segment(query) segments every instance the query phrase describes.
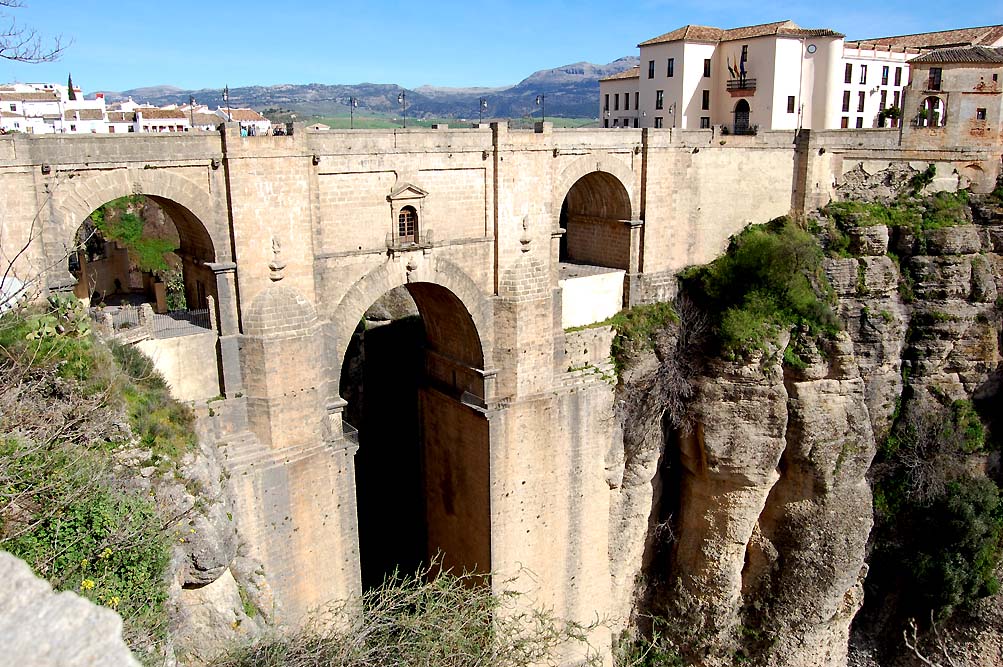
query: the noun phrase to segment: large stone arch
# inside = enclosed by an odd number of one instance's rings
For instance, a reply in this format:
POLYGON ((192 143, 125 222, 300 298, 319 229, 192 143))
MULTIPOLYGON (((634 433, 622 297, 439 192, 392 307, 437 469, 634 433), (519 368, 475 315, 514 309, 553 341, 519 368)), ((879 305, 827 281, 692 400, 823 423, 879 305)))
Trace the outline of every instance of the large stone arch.
POLYGON ((594 172, 604 172, 616 178, 623 187, 630 199, 630 219, 638 219, 640 215, 638 175, 634 173, 630 165, 608 154, 585 155, 570 164, 563 170, 555 181, 551 199, 551 214, 555 224, 559 219, 562 205, 569 192, 580 179, 594 172))
POLYGON ((73 248, 76 232, 85 219, 96 209, 112 200, 135 194, 147 195, 156 201, 173 218, 184 244, 200 248, 208 242, 215 262, 231 262, 232 256, 228 225, 225 213, 206 190, 187 178, 167 169, 119 169, 95 174, 80 172, 66 175, 64 180, 53 185, 49 208, 49 232, 46 236, 50 251, 65 253, 73 248))
POLYGON ((473 366, 473 361, 479 361, 481 370, 492 369, 492 317, 493 311, 491 301, 467 273, 454 263, 444 258, 428 258, 415 253, 395 261, 387 262, 365 275, 352 286, 334 309, 332 320, 334 349, 330 351, 336 363, 333 378, 340 376, 340 367, 347 351, 353 333, 367 310, 381 297, 394 288, 406 285, 432 284, 446 289, 456 300, 456 305, 463 307, 469 317, 479 347, 480 359, 458 359, 473 366), (414 268, 408 270, 409 261, 414 268))

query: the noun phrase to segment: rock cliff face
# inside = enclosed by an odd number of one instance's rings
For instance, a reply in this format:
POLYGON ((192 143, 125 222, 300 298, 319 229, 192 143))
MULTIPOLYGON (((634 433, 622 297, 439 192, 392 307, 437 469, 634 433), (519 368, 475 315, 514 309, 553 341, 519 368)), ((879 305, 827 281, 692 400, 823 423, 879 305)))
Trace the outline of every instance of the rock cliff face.
MULTIPOLYGON (((782 333, 773 351, 750 360, 696 359, 700 352, 680 346, 688 322, 662 334, 653 349, 636 354, 619 387, 624 448, 614 447, 608 462, 611 491, 611 535, 619 535, 610 552, 614 589, 623 619, 632 611, 636 625, 644 626, 650 616, 665 618, 661 631, 688 664, 729 665, 740 659, 757 665, 847 666, 852 622, 862 604, 873 512, 868 473, 877 448, 894 424, 905 383, 911 392, 933 391, 946 400, 981 398, 997 393, 1000 325, 997 309, 1003 240, 1003 210, 991 199, 971 204, 971 217, 962 224, 919 233, 878 225, 848 224, 849 252, 825 260, 825 271, 837 295, 835 308, 845 331, 817 346, 797 337, 800 365, 783 361, 791 332, 782 333), (688 355, 687 372, 679 372, 680 358, 688 355)), ((955 628, 955 654, 971 665, 1003 665, 997 640, 988 642, 1000 615, 990 599, 980 620, 955 628)), ((910 174, 890 173, 855 180, 851 185, 855 198, 877 200, 896 196, 910 174)))

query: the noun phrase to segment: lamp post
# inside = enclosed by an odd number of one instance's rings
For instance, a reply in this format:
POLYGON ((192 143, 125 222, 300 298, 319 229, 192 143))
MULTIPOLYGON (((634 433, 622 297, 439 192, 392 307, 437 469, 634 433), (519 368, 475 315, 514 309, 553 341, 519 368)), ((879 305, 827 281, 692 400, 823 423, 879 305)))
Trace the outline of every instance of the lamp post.
POLYGON ((406 128, 406 91, 402 90, 398 96, 398 103, 400 103, 402 107, 403 124, 403 128, 406 128))
POLYGON ((611 113, 609 109, 605 109, 604 112, 604 118, 605 122, 604 124, 608 129, 609 123, 609 119, 611 115, 611 113))
POLYGON ((227 117, 229 122, 232 122, 232 115, 230 110, 229 95, 228 86, 225 86, 223 93, 223 100, 226 106, 227 112, 227 117))
POLYGON ((541 94, 536 96, 536 100, 535 101, 536 105, 541 107, 542 113, 542 121, 545 122, 545 94, 541 94))
POLYGON ((349 103, 350 109, 350 129, 354 129, 354 110, 358 105, 358 100, 354 97, 350 97, 349 103))
POLYGON ((667 112, 672 115, 673 119, 671 128, 672 127, 673 129, 675 125, 676 115, 675 111, 676 105, 675 101, 668 107, 667 112))
POLYGON ((193 119, 195 99, 193 95, 190 95, 189 101, 190 113, 190 125, 192 130, 194 130, 194 117, 193 119))
POLYGON ((479 98, 479 125, 483 120, 483 113, 486 108, 487 110, 487 99, 482 97, 483 98, 479 98))

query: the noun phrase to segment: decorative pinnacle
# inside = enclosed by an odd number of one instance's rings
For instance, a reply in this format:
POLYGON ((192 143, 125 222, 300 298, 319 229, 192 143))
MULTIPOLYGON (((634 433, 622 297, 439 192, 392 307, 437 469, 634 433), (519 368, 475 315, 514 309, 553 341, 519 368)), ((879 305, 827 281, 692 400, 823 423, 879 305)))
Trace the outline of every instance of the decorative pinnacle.
POLYGON ((270 279, 275 282, 283 279, 283 270, 286 265, 281 256, 281 247, 279 239, 274 236, 271 238, 273 259, 268 265, 270 272, 270 279))

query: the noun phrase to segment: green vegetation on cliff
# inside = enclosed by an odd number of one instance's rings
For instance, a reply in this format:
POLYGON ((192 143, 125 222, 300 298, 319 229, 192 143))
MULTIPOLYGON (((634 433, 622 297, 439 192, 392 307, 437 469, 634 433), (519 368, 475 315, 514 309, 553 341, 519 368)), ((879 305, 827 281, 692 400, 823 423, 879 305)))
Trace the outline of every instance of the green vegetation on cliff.
POLYGON ((168 239, 156 237, 144 232, 145 224, 144 218, 135 211, 144 205, 146 198, 140 195, 116 199, 102 206, 91 214, 90 219, 94 226, 106 240, 117 242, 129 250, 140 270, 160 274, 168 272, 171 268, 164 256, 176 249, 176 244, 168 239))
POLYGON ((689 269, 682 274, 682 285, 687 295, 715 317, 723 353, 727 356, 743 355, 756 350, 765 350, 781 329, 802 328, 810 335, 833 334, 840 328, 831 308, 834 298, 822 266, 824 255, 817 239, 786 218, 780 218, 766 224, 751 226, 732 239, 726 254, 709 264, 689 269))
POLYGON ((175 460, 194 442, 189 411, 171 400, 163 382, 133 348, 110 348, 90 333, 87 319, 77 301, 52 299, 48 308, 38 307, 0 316, 0 547, 23 559, 58 590, 71 590, 120 613, 125 621, 125 636, 132 649, 144 655, 166 632, 167 568, 171 552, 163 518, 158 515, 149 485, 143 486, 139 469, 175 460))

